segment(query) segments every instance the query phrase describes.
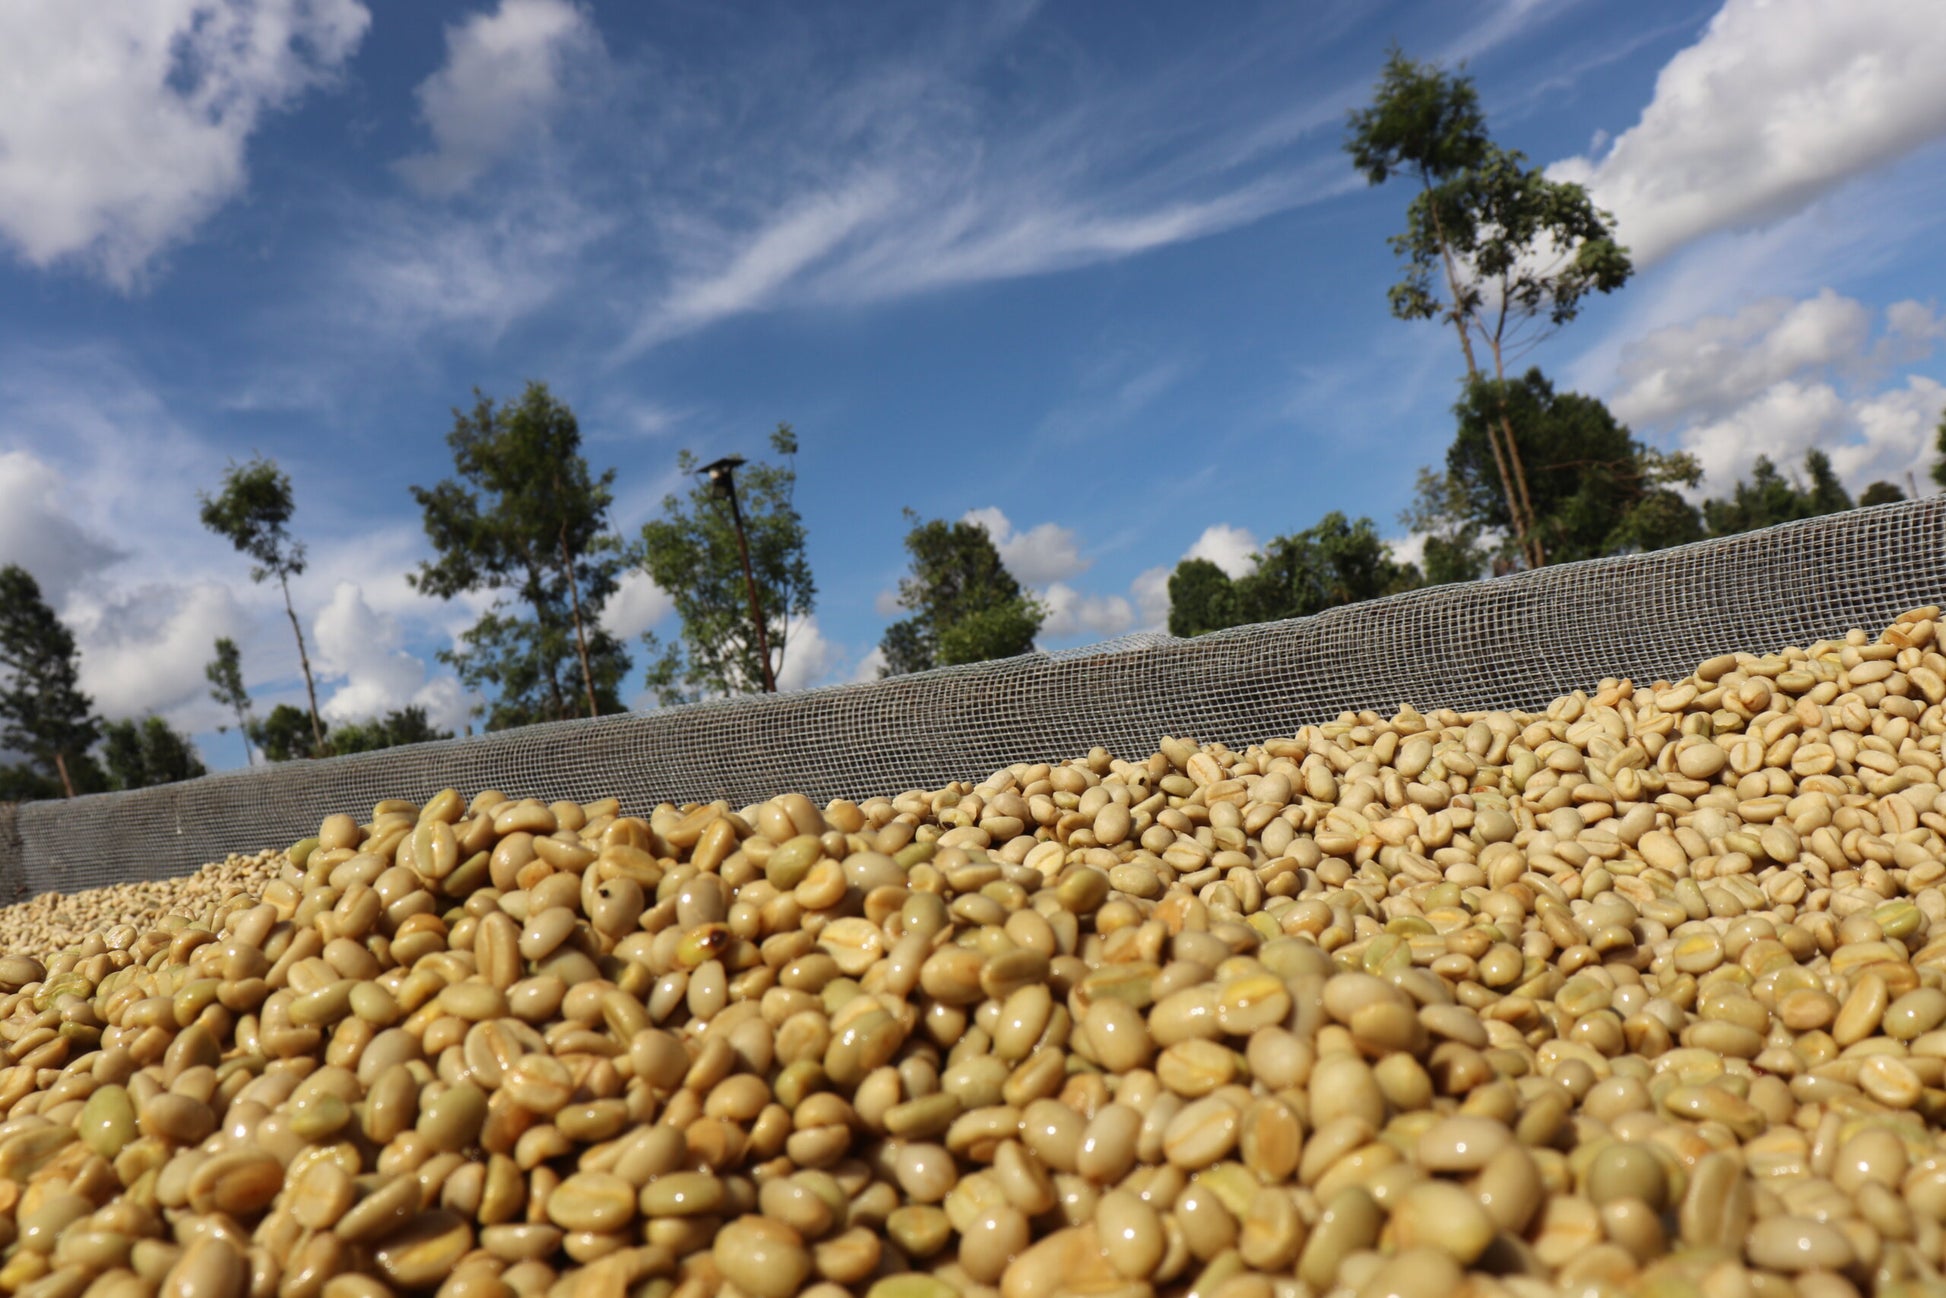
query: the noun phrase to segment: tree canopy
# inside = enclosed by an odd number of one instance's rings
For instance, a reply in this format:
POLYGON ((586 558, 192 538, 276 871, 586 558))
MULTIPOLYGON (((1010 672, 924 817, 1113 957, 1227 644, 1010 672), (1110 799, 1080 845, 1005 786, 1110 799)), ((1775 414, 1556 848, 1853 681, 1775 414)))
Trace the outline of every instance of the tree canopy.
MULTIPOLYGON (((643 638, 650 658, 646 684, 662 704, 762 691, 765 678, 736 529, 728 497, 704 477, 697 477, 685 494, 664 497, 660 516, 645 524, 632 556, 671 599, 682 625, 677 638, 666 643, 651 630, 643 638)), ((794 502, 798 440, 790 425, 781 423, 769 438, 776 460, 748 463, 735 470, 735 485, 748 545, 751 578, 757 588, 774 677, 783 671, 794 624, 813 613, 816 590, 806 551, 807 530, 794 502)), ((686 448, 677 457, 680 473, 695 477, 702 462, 686 448)))
POLYGON ((451 730, 439 730, 430 723, 426 709, 418 705, 409 705, 362 723, 352 723, 339 726, 330 731, 333 755, 374 751, 404 745, 450 739, 455 735, 451 730))
POLYGON ((1442 474, 1423 473, 1406 524, 1437 539, 1443 547, 1436 556, 1429 543, 1427 560, 1433 581, 1473 576, 1490 560, 1505 569, 1522 555, 1499 483, 1491 446, 1504 417, 1525 466, 1533 510, 1529 527, 1552 560, 1562 562, 1664 547, 1702 538, 1700 514, 1676 489, 1696 486, 1701 470, 1688 454, 1661 452, 1637 440, 1600 400, 1577 393, 1559 392, 1537 367, 1517 379, 1508 383, 1482 377, 1471 384, 1456 409, 1458 428, 1442 474))
POLYGON ((1852 500, 1839 481, 1826 453, 1814 449, 1805 456, 1803 478, 1785 475, 1767 456, 1759 456, 1748 479, 1738 481, 1727 496, 1706 500, 1702 509, 1711 536, 1725 536, 1853 508, 1852 500))
POLYGON ((926 670, 930 668, 1014 656, 1029 652, 1045 618, 1045 608, 1020 586, 1004 564, 985 527, 977 522, 925 520, 909 509, 904 512, 912 525, 904 541, 912 567, 899 586, 898 604, 912 615, 889 626, 880 646, 885 661, 880 674, 887 676, 926 670))
POLYGON ((208 773, 190 738, 174 729, 160 716, 150 715, 140 721, 126 719, 107 722, 103 728, 103 758, 111 786, 118 790, 133 790, 186 780, 208 773))
POLYGON ((252 738, 268 760, 274 762, 323 756, 322 746, 316 741, 306 712, 285 703, 277 703, 268 715, 253 724, 252 738))
POLYGON ((315 684, 301 625, 293 604, 288 581, 306 571, 306 546, 289 532, 289 523, 294 514, 294 496, 290 479, 272 460, 257 456, 244 464, 230 463, 218 494, 198 493, 202 526, 230 540, 235 548, 255 561, 250 578, 258 584, 274 577, 279 583, 297 644, 307 692, 314 745, 322 749, 324 728, 318 707, 315 684))
POLYGON ((1369 518, 1350 519, 1334 510, 1309 529, 1273 538, 1256 557, 1255 570, 1234 580, 1209 560, 1193 559, 1180 562, 1169 582, 1171 608, 1169 628, 1173 635, 1192 636, 1227 627, 1315 615, 1330 608, 1398 593, 1422 584, 1417 567, 1397 561, 1369 518))
POLYGON ((582 455, 579 426, 571 410, 540 383, 529 383, 518 403, 501 406, 477 390, 471 411, 456 410, 447 440, 458 475, 430 487, 410 488, 437 556, 408 578, 417 589, 444 600, 475 591, 496 592, 496 602, 461 638, 464 647, 440 652, 468 687, 489 695, 487 729, 621 710, 618 687, 629 666, 625 648, 600 625, 600 612, 615 589, 623 564, 619 540, 608 531, 614 469, 595 476, 582 455))
POLYGON ((79 687, 79 656, 72 634, 43 597, 38 582, 22 566, 9 564, 0 569, 0 670, 0 746, 22 753, 46 775, 56 778, 67 797, 87 790, 76 768, 100 735, 102 722, 94 713, 92 699, 79 687))

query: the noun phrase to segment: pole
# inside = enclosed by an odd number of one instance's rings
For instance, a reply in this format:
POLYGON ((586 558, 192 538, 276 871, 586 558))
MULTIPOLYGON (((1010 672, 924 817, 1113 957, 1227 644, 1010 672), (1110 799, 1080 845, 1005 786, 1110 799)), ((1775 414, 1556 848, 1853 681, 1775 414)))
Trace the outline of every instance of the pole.
POLYGON ((767 628, 751 564, 745 531, 736 493, 733 473, 726 471, 722 479, 728 496, 738 540, 741 559, 761 663, 764 689, 765 693, 776 693, 776 686, 768 645, 767 628))

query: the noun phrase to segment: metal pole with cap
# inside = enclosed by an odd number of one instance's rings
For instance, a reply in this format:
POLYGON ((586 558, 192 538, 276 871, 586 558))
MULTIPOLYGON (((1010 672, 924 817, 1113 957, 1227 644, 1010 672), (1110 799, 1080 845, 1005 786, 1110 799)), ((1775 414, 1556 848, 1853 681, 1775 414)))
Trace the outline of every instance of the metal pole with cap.
POLYGON ((714 489, 728 499, 738 541, 762 671, 763 689, 768 693, 777 692, 768 643, 767 629, 757 585, 754 579, 745 530, 735 489, 734 470, 746 462, 742 457, 731 455, 704 466, 696 471, 708 475, 714 489))

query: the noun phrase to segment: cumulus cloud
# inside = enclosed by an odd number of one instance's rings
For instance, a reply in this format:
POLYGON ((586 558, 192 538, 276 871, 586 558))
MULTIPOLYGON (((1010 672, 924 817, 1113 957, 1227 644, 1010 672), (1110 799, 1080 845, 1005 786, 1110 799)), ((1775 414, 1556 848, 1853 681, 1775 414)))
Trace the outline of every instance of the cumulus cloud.
POLYGON ((420 112, 434 141, 431 151, 399 160, 397 169, 413 186, 428 194, 449 195, 466 189, 508 154, 533 140, 566 95, 568 77, 602 55, 601 41, 586 13, 566 0, 503 0, 491 13, 477 13, 446 29, 446 62, 417 87, 420 112))
POLYGON ((1845 485, 1856 492, 1875 479, 1902 483, 1908 470, 1922 477, 1932 454, 1931 436, 1945 401, 1940 384, 1925 376, 1907 375, 1900 386, 1882 387, 1886 368, 1925 359, 1946 335, 1946 323, 1927 305, 1903 300, 1886 308, 1875 334, 1873 313, 1862 304, 1827 288, 1811 298, 1765 298, 1733 313, 1712 315, 1665 327, 1623 348, 1612 409, 1625 421, 1662 430, 1697 457, 1705 473, 1704 492, 1720 495, 1746 475, 1760 455, 1793 470, 1814 447, 1826 450, 1845 485))
POLYGON ((819 627, 815 615, 790 618, 786 651, 781 667, 777 674, 777 686, 780 691, 803 689, 826 682, 843 657, 842 650, 825 637, 819 627))
POLYGON ((645 571, 638 568, 631 570, 623 576, 616 590, 604 607, 601 620, 603 628, 619 639, 628 641, 655 627, 674 609, 673 597, 656 585, 645 571))
POLYGON ((882 648, 875 646, 859 660, 848 678, 851 683, 868 682, 878 680, 887 660, 882 648))
POLYGON ((961 521, 984 527, 1008 570, 1024 585, 1039 587, 1071 578, 1086 570, 1092 562, 1080 554, 1078 538, 1073 530, 1048 521, 1018 533, 1006 514, 996 506, 967 511, 961 521))
POLYGON ((34 576, 49 604, 58 607, 78 584, 122 557, 127 552, 81 525, 64 503, 70 498, 69 486, 60 471, 24 450, 0 452, 0 565, 17 564, 34 576))
POLYGON ((1043 636, 1059 638, 1085 633, 1104 638, 1118 635, 1130 629, 1134 622, 1134 610, 1129 599, 1119 596, 1084 595, 1064 583, 1055 582, 1038 594, 1048 613, 1040 630, 1043 636))
POLYGON ((320 711, 332 724, 359 723, 409 705, 424 706, 434 727, 457 730, 466 723, 469 700, 451 677, 429 679, 424 661, 403 649, 397 619, 373 609, 356 583, 339 582, 326 606, 316 614, 313 625, 313 668, 318 677, 342 681, 322 703, 320 711))
MULTIPOLYGON (((1658 330, 1624 349, 1619 370, 1624 386, 1610 404, 1624 422, 1654 423, 1677 417, 1726 411, 1788 377, 1861 358, 1871 331, 1870 312, 1863 304, 1827 288, 1814 297, 1798 301, 1776 296, 1755 302, 1732 315, 1714 315, 1658 330)), ((1921 326, 1903 308, 1899 318, 1908 330, 1921 326)))
POLYGON ((176 724, 198 727, 219 725, 224 716, 209 695, 203 672, 216 637, 238 635, 245 620, 230 589, 213 581, 192 584, 131 586, 99 599, 83 594, 60 610, 76 636, 82 689, 92 696, 98 713, 112 719, 160 713, 176 724))
POLYGON ((262 118, 336 73, 355 50, 371 18, 361 0, 147 0, 134 4, 83 5, 31 0, 0 9, 0 84, 8 88, 6 113, 0 117, 0 235, 34 267, 75 258, 118 286, 130 287, 156 254, 180 240, 245 186, 245 146, 262 118))
POLYGON ((1721 229, 1762 225, 1800 210, 1853 176, 1876 169, 1946 133, 1946 79, 1937 74, 1946 57, 1946 26, 1931 6, 1900 0, 1727 0, 1695 44, 1678 53, 1660 72, 1653 97, 1637 124, 1618 135, 1605 155, 1573 157, 1555 165, 1553 175, 1586 184, 1599 204, 1615 213, 1620 235, 1639 264, 1648 264, 1689 241, 1721 229))
POLYGON ((1208 527, 1184 554, 1181 559, 1206 559, 1222 569, 1233 581, 1255 571, 1260 543, 1248 529, 1224 524, 1215 524, 1208 527))

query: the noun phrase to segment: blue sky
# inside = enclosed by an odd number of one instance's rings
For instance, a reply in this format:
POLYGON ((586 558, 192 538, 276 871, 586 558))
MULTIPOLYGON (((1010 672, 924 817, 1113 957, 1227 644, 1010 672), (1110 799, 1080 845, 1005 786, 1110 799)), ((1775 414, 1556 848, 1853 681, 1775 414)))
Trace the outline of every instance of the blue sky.
MULTIPOLYGON (((779 419, 800 432, 799 491, 820 597, 784 668, 792 686, 869 676, 903 562, 901 509, 987 521, 1010 564, 1054 609, 1042 642, 1056 648, 1162 625, 1167 570, 1191 552, 1243 572, 1257 543, 1336 509, 1372 516, 1399 545, 1415 470, 1443 454, 1461 361, 1450 333, 1386 314, 1405 191, 1365 188, 1340 149, 1346 111, 1366 101, 1390 41, 1474 75, 1496 138, 1594 191, 1637 256, 1636 280, 1532 355, 1561 383, 1601 396, 1648 441, 1695 451, 1720 492, 1762 452, 1790 461, 1823 444, 1852 486, 1923 470, 1946 393, 1939 224, 1946 209, 1946 29, 1910 0, 1599 4, 1584 0, 1187 5, 623 3, 517 0, 378 6, 355 0, 31 0, 0 18, 0 473, 0 561, 26 564, 78 632, 86 684, 108 716, 159 712, 193 732, 215 767, 244 760, 201 676, 214 636, 236 636, 260 710, 303 694, 281 600, 196 521, 196 497, 233 457, 270 454, 293 476, 311 568, 294 586, 329 717, 343 722, 414 701, 459 724, 469 702, 434 656, 481 607, 421 599, 403 578, 428 553, 408 488, 446 476, 451 407, 541 378, 578 411, 592 464, 619 469, 616 524, 632 535, 673 486, 677 450, 758 455, 779 419)), ((667 599, 637 576, 608 611, 618 632, 676 632, 667 599)))

